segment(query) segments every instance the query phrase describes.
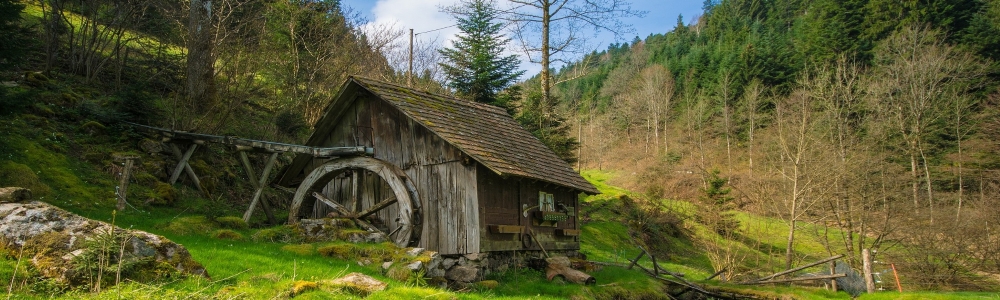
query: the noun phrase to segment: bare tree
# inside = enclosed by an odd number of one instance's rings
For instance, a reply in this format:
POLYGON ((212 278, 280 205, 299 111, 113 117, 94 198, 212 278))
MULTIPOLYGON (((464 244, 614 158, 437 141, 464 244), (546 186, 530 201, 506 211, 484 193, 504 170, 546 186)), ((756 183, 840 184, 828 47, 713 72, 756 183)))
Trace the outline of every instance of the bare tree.
POLYGON ((827 186, 825 173, 822 167, 828 163, 823 160, 828 158, 825 147, 816 138, 817 117, 811 104, 812 100, 804 91, 796 91, 783 101, 779 102, 776 108, 775 151, 771 158, 776 174, 782 182, 778 197, 783 200, 774 204, 788 224, 788 230, 785 257, 786 268, 791 268, 794 260, 794 245, 798 222, 802 221, 827 194, 825 190, 827 186))
POLYGON ((957 96, 965 94, 975 78, 982 74, 982 64, 977 62, 971 54, 959 51, 946 43, 940 33, 926 28, 918 28, 908 27, 886 39, 876 52, 876 61, 880 64, 873 77, 877 82, 871 85, 872 107, 886 114, 885 118, 891 120, 895 131, 905 142, 906 155, 910 158, 911 188, 914 205, 918 205, 921 167, 928 205, 933 216, 934 205, 933 188, 927 160, 928 148, 926 138, 937 130, 938 120, 947 114, 948 103, 957 96))
MULTIPOLYGON (((581 27, 591 27, 595 31, 609 31, 619 37, 632 30, 631 26, 621 23, 620 18, 635 16, 643 16, 644 12, 634 11, 626 0, 507 0, 512 6, 506 10, 502 19, 512 22, 514 35, 520 42, 529 60, 542 64, 541 83, 543 108, 550 100, 551 77, 550 70, 552 61, 562 61, 566 54, 579 53, 586 48, 585 41, 581 36, 581 27)), ((545 116, 547 112, 542 111, 540 115, 545 116)))

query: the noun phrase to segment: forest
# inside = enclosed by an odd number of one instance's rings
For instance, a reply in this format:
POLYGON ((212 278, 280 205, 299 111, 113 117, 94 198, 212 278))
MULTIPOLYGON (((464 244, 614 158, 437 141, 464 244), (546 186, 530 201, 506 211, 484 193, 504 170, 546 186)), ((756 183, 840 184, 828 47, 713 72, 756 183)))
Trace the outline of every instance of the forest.
MULTIPOLYGON (((149 151, 160 144, 129 124, 141 124, 183 131, 304 145, 328 105, 351 75, 498 106, 601 190, 602 195, 581 195, 582 249, 593 261, 631 260, 637 253, 614 242, 628 240, 665 259, 663 264, 703 278, 716 272, 729 283, 748 280, 837 254, 855 270, 862 264, 862 252, 870 251, 880 268, 897 270, 907 291, 996 291, 1000 281, 1000 0, 705 0, 701 16, 679 16, 659 32, 572 57, 552 68, 549 55, 586 48, 573 43, 585 26, 557 26, 549 41, 549 3, 605 7, 605 15, 571 15, 559 17, 602 30, 627 27, 620 18, 641 15, 622 0, 462 0, 463 6, 442 7, 465 33, 445 47, 420 39, 409 49, 404 28, 371 24, 359 12, 337 0, 117 0, 0 0, 0 185, 30 188, 35 198, 94 219, 150 230, 184 243, 221 281, 160 277, 150 285, 122 281, 114 296, 100 288, 124 269, 96 271, 98 283, 74 288, 30 270, 17 251, 0 246, 0 280, 9 281, 6 294, 74 298, 192 298, 295 297, 301 280, 311 280, 314 298, 343 298, 349 292, 324 290, 318 277, 340 275, 340 269, 373 274, 390 282, 388 291, 373 298, 578 298, 654 299, 667 297, 666 287, 640 273, 610 268, 595 273, 603 285, 593 287, 551 286, 542 275, 521 270, 488 278, 501 287, 478 285, 444 291, 432 287, 421 274, 356 264, 360 258, 338 252, 388 253, 384 245, 345 246, 304 241, 258 215, 230 228, 224 220, 246 209, 255 188, 241 168, 264 169, 264 163, 240 161, 222 147, 208 146, 191 157, 190 169, 202 176, 197 190, 190 181, 167 183, 177 159, 149 151), (115 210, 123 157, 138 157, 128 193, 131 208, 115 210), (273 273, 234 265, 246 256, 279 266, 273 273), (547 67, 537 74, 526 74, 516 66, 522 57, 547 67), (506 5, 532 9, 516 15, 506 5), (226 252, 224 243, 246 253, 226 252), (515 48, 529 52, 510 55, 515 48)), ((836 298, 848 295, 808 290, 805 296, 782 284, 758 297, 836 298)), ((260 197, 280 214, 287 214, 289 191, 262 187, 260 197)), ((275 170, 292 164, 293 155, 276 156, 275 170)), ((886 288, 901 281, 881 275, 886 288)))
POLYGON ((703 15, 687 22, 680 16, 672 31, 609 46, 559 70, 555 89, 561 111, 579 142, 579 168, 617 170, 635 175, 621 181, 628 187, 654 197, 679 198, 714 207, 705 220, 722 233, 736 226, 722 212, 734 209, 778 217, 788 224, 786 262, 793 261, 791 249, 798 238, 820 238, 829 253, 846 253, 855 261, 863 248, 879 250, 880 259, 895 261, 896 267, 916 269, 923 286, 944 286, 968 284, 962 275, 971 270, 997 273, 1000 190, 1000 95, 997 91, 996 34, 1000 26, 1000 4, 993 1, 708 1, 703 15), (795 225, 804 223, 845 230, 839 234, 798 232, 795 225), (725 197, 711 196, 713 178, 733 190, 725 197))

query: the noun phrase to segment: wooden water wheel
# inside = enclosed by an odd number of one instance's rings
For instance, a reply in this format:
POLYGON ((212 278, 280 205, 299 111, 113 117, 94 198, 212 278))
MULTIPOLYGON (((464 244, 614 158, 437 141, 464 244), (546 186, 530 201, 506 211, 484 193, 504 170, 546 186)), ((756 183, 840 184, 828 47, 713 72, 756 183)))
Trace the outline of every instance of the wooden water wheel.
POLYGON ((390 163, 368 157, 336 158, 315 169, 307 175, 297 189, 290 207, 289 223, 296 223, 301 218, 315 213, 317 206, 325 206, 338 217, 351 219, 361 228, 370 232, 380 232, 400 247, 415 246, 419 241, 421 224, 420 203, 416 190, 403 171, 390 163), (349 180, 350 184, 345 187, 334 183, 339 180, 349 180), (342 190, 338 192, 331 192, 331 187, 342 190), (370 188, 384 185, 384 189, 370 188), (374 192, 380 190, 386 191, 381 193, 374 192))

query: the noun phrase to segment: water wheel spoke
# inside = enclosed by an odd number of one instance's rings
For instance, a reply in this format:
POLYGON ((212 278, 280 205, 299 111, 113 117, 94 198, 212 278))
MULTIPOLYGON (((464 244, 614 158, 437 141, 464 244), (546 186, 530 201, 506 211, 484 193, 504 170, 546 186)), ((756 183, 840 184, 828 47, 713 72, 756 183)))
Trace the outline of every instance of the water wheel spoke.
POLYGON ((334 201, 327 198, 318 192, 314 192, 313 195, 316 199, 325 204, 336 210, 341 214, 346 217, 350 217, 354 214, 346 208, 340 204, 334 201))
POLYGON ((358 218, 363 218, 371 215, 399 201, 394 197, 392 198, 386 199, 378 203, 357 215, 358 218))
POLYGON ((392 239, 392 236, 400 232, 400 230, 405 226, 401 225, 399 226, 388 234, 387 236, 391 239, 392 239))
POLYGON ((369 232, 383 232, 368 222, 363 220, 359 218, 355 219, 353 219, 353 221, 365 230, 369 232))

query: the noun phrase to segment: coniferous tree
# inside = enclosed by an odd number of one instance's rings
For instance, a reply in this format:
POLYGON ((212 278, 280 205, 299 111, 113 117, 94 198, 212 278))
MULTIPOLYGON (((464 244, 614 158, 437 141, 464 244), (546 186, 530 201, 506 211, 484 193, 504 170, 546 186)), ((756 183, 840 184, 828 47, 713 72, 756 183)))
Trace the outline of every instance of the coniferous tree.
POLYGON ((495 104, 496 94, 515 82, 524 71, 518 69, 519 58, 515 55, 503 56, 504 47, 510 40, 502 35, 503 24, 495 21, 497 10, 490 0, 468 0, 457 6, 448 9, 449 13, 456 16, 459 28, 462 32, 452 44, 452 48, 447 48, 439 51, 448 61, 441 64, 449 81, 448 86, 455 89, 459 95, 477 102, 495 104))

